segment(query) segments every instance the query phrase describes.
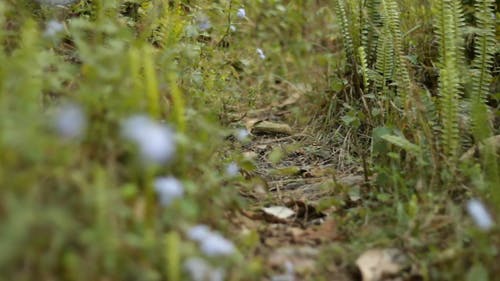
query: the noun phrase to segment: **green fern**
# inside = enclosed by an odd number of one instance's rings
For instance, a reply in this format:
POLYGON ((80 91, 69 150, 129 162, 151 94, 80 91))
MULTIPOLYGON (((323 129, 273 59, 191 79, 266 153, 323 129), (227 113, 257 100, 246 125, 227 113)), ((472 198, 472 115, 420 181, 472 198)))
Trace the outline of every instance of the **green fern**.
POLYGON ((358 52, 360 60, 361 67, 363 78, 363 84, 365 91, 368 91, 369 84, 369 80, 367 60, 366 54, 364 49, 361 45, 358 49, 358 52))
MULTIPOLYGON (((5 102, 4 91, 5 82, 4 81, 4 77, 7 72, 3 66, 1 69, 0 67, 0 108, 1 112, 7 112, 6 107, 7 103, 5 102)), ((0 26, 5 26, 6 19, 5 18, 5 13, 7 8, 5 3, 4 2, 0 2, 0 26)), ((4 50, 4 46, 0 46, 0 62, 4 65, 5 65, 6 57, 4 50)), ((5 42, 5 31, 2 27, 2 29, 0 29, 0 42, 5 42)), ((0 130, 3 131, 3 123, 4 122, 0 123, 0 130)), ((1 141, 0 143, 0 151, 1 149, 1 141)))
POLYGON ((363 24, 365 20, 364 17, 362 1, 356 0, 346 0, 347 15, 349 22, 349 28, 352 40, 353 40, 353 50, 356 52, 362 43, 363 33, 363 24))
MULTIPOLYGON (((478 31, 476 36, 475 51, 475 58, 472 64, 472 82, 471 109, 472 129, 474 137, 477 143, 483 142, 492 135, 492 131, 491 124, 488 117, 489 113, 486 101, 489 94, 489 86, 492 80, 492 76, 490 70, 493 64, 496 44, 495 31, 494 7, 494 0, 477 0, 475 7, 476 11, 475 14, 478 31)), ((485 147, 481 154, 481 158, 487 179, 492 187, 497 187, 500 181, 498 165, 499 165, 495 147, 492 145, 485 147)), ((494 191, 495 202, 500 203, 500 193, 494 191)))
POLYGON ((436 107, 436 103, 434 99, 428 91, 421 91, 418 97, 422 107, 422 111, 426 124, 430 128, 432 136, 437 136, 441 130, 439 126, 439 113, 436 107))
POLYGON ((368 65, 372 65, 376 58, 379 35, 380 30, 383 26, 383 20, 381 15, 379 11, 381 0, 366 0, 365 4, 365 8, 367 16, 364 22, 362 44, 367 54, 367 59, 368 65))
POLYGON ((456 9, 454 0, 440 0, 435 2, 434 10, 436 18, 435 25, 435 30, 439 44, 439 73, 440 115, 442 130, 441 140, 442 149, 447 157, 450 159, 453 167, 456 163, 459 147, 459 139, 458 116, 460 83, 458 65, 460 48, 458 46, 459 36, 457 24, 457 15, 454 14, 456 9))
POLYGON ((465 42, 464 38, 465 34, 464 30, 466 25, 465 20, 463 8, 461 0, 451 0, 450 7, 452 11, 453 21, 453 30, 452 30, 455 40, 456 56, 456 60, 457 68, 459 71, 459 78, 461 84, 465 83, 468 76, 465 75, 466 71, 465 48, 465 42))
POLYGON ((157 20, 155 20, 154 25, 150 39, 153 43, 164 48, 172 45, 177 42, 180 38, 185 27, 185 23, 181 16, 181 12, 179 6, 175 6, 170 7, 166 2, 161 8, 161 12, 158 16, 157 20))
POLYGON ((473 134, 477 142, 491 136, 492 132, 488 118, 488 110, 485 101, 489 93, 489 86, 492 80, 490 69, 493 63, 493 58, 495 51, 495 20, 491 17, 494 13, 494 0, 478 0, 475 5, 476 11, 475 15, 477 23, 478 31, 476 36, 475 51, 475 58, 472 64, 472 76, 471 113, 473 134))
POLYGON ((402 98, 403 104, 406 108, 407 105, 408 97, 410 93, 410 84, 411 84, 408 70, 406 64, 406 60, 403 49, 403 38, 400 26, 400 15, 397 4, 394 0, 382 0, 382 5, 384 12, 384 18, 388 29, 391 35, 396 69, 395 80, 397 84, 399 96, 402 98))
POLYGON ((350 21, 348 21, 345 4, 344 0, 336 0, 335 3, 335 11, 339 20, 340 25, 343 39, 344 49, 348 60, 350 60, 354 58, 354 49, 353 40, 349 29, 350 21))
POLYGON ((384 92, 387 81, 391 80, 393 76, 394 62, 394 46, 393 46, 390 32, 386 26, 382 30, 381 35, 378 40, 377 47, 375 68, 378 74, 380 74, 376 80, 376 86, 384 92))

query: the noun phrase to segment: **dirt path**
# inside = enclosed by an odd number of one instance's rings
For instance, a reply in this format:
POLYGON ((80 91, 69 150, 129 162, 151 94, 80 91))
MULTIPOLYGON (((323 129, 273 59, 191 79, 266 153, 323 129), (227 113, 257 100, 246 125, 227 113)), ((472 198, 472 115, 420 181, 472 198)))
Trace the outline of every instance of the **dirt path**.
MULTIPOLYGON (((250 206, 233 221, 240 231, 257 234, 259 240, 253 254, 262 258, 267 272, 273 273, 268 280, 353 280, 347 270, 338 266, 332 261, 324 260, 325 250, 344 238, 338 229, 337 222, 330 216, 336 209, 335 194, 346 194, 345 190, 359 187, 364 181, 362 175, 342 175, 335 170, 334 153, 327 147, 313 140, 313 136, 303 133, 297 128, 290 128, 279 116, 284 115, 268 112, 264 118, 246 118, 247 129, 252 132, 251 139, 241 147, 243 154, 257 166, 253 172, 246 174, 249 183, 241 188, 241 195, 247 198, 250 206)), ((352 204, 357 199, 353 197, 345 199, 352 204)))

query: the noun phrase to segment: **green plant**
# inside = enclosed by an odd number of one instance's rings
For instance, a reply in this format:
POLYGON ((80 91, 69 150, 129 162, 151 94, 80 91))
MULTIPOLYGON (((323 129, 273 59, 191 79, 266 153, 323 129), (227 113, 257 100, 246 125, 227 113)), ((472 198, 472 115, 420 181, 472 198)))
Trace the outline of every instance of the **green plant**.
POLYGON ((391 36, 395 60, 395 75, 394 77, 397 84, 399 96, 404 109, 409 113, 410 107, 411 83, 407 67, 405 55, 404 54, 403 37, 400 26, 400 15, 396 1, 392 0, 382 0, 382 8, 383 6, 385 24, 391 36))
POLYGON ((461 48, 457 45, 459 36, 457 24, 461 20, 456 20, 454 12, 457 10, 454 8, 456 4, 453 0, 441 0, 435 2, 434 11, 436 18, 436 32, 439 43, 439 75, 439 87, 440 101, 439 108, 441 124, 442 128, 441 147, 446 156, 451 168, 455 166, 458 159, 459 149, 459 142, 458 115, 460 82, 458 66, 458 59, 461 48))
POLYGON ((394 63, 394 51, 393 40, 391 40, 391 34, 386 26, 384 26, 381 31, 381 35, 378 39, 376 54, 376 59, 375 68, 377 72, 376 84, 377 88, 381 89, 381 93, 385 93, 386 87, 388 81, 392 80, 393 75, 394 63))
POLYGON ((381 0, 366 0, 365 3, 366 16, 364 21, 363 36, 363 40, 362 44, 365 49, 367 53, 367 61, 370 66, 375 62, 376 58, 377 44, 379 40, 383 25, 383 21, 382 16, 380 12, 381 0))
POLYGON ((346 54, 347 59, 353 63, 355 63, 355 47, 353 41, 353 36, 351 35, 351 31, 349 27, 353 20, 349 20, 346 9, 345 0, 335 0, 335 11, 338 16, 342 34, 343 38, 344 50, 346 54))
MULTIPOLYGON (((490 110, 487 105, 487 101, 490 94, 489 86, 492 81, 491 70, 493 63, 496 43, 494 25, 495 27, 495 21, 492 15, 494 11, 494 1, 483 0, 475 2, 475 16, 478 30, 476 36, 474 49, 475 55, 471 68, 472 91, 470 96, 472 132, 477 145, 479 145, 485 140, 493 135, 492 125, 490 119, 490 110)), ((500 176, 498 170, 498 159, 495 145, 486 145, 480 155, 488 180, 495 198, 496 202, 500 202, 500 192, 494 190, 494 187, 500 183, 500 176)))
POLYGON ((493 62, 496 44, 494 27, 496 22, 492 16, 494 9, 494 1, 482 0, 475 3, 476 10, 475 14, 477 25, 477 31, 474 48, 475 57, 472 63, 471 72, 472 81, 471 104, 471 112, 473 133, 477 143, 492 135, 491 125, 488 114, 489 111, 486 104, 486 101, 490 93, 489 86, 492 80, 491 69, 493 62))

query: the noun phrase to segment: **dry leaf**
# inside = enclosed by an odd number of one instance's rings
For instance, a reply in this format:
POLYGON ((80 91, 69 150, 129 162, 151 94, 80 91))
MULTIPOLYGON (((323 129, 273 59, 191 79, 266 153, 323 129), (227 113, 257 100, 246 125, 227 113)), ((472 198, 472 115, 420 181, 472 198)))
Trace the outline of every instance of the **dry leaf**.
POLYGON ((245 121, 245 127, 249 133, 255 125, 256 124, 262 121, 261 119, 255 118, 247 118, 245 121))
POLYGON ((270 216, 272 216, 280 220, 286 220, 294 216, 295 216, 295 212, 291 209, 286 207, 280 206, 273 206, 269 207, 260 209, 266 214, 270 216))
POLYGON ((245 151, 247 152, 243 152, 243 156, 247 159, 249 160, 253 160, 258 158, 258 154, 256 152, 252 151, 245 151))
POLYGON ((277 134, 292 135, 292 130, 288 124, 280 123, 276 123, 268 121, 262 121, 254 124, 251 133, 256 134, 277 134))
POLYGON ((397 276, 404 269, 407 258, 399 249, 373 249, 365 252, 357 259, 356 263, 361 273, 363 281, 382 281, 388 278, 397 276))
POLYGON ((286 167, 278 168, 274 169, 270 169, 268 173, 273 176, 289 176, 300 175, 301 171, 302 171, 301 167, 297 166, 290 166, 286 167))

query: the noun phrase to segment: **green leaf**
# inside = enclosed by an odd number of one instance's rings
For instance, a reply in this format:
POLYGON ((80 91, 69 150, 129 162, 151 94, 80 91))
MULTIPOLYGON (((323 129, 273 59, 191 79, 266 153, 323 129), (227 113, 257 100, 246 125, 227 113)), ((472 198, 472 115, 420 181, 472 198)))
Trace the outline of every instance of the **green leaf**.
POLYGON ((389 151, 387 142, 382 139, 382 136, 386 135, 391 134, 393 133, 393 129, 386 127, 377 127, 373 129, 372 134, 372 150, 373 154, 379 154, 384 155, 389 151))
POLYGON ((468 281, 489 281, 489 278, 487 269, 480 263, 479 264, 475 264, 472 268, 470 268, 467 274, 466 279, 468 281))
POLYGON ((420 153, 421 151, 419 146, 412 143, 405 138, 401 136, 389 135, 384 135, 380 137, 390 143, 403 149, 408 152, 412 153, 416 155, 420 153))
POLYGON ((389 202, 391 199, 391 195, 386 193, 380 193, 376 195, 377 200, 384 203, 389 202))

